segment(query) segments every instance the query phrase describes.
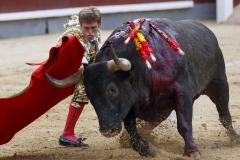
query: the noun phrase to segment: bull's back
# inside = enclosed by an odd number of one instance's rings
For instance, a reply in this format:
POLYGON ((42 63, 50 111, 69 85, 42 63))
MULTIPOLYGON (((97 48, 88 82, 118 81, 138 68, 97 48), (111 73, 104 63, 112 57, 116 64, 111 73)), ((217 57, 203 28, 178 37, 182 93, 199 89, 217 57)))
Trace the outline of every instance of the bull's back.
POLYGON ((202 24, 194 21, 189 20, 180 21, 176 22, 174 26, 178 35, 176 38, 179 43, 181 44, 181 48, 185 51, 186 55, 186 69, 188 77, 189 82, 193 89, 194 94, 200 94, 215 77, 219 75, 219 71, 225 74, 225 67, 223 57, 216 38, 212 31, 202 24))

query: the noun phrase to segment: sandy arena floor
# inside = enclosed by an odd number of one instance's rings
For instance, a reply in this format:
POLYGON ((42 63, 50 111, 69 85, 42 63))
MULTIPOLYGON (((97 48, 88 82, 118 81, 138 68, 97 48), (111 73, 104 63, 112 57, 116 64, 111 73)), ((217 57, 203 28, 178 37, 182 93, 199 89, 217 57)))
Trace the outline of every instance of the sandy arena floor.
MULTIPOLYGON (((86 149, 74 148, 67 148, 58 145, 58 138, 64 126, 70 98, 69 97, 54 107, 34 122, 22 130, 7 144, 0 146, 0 160, 34 160, 61 160, 65 159, 78 160, 92 160, 119 159, 134 160, 141 159, 178 160, 189 159, 182 157, 183 149, 183 140, 178 133, 176 127, 175 112, 164 122, 154 130, 153 135, 156 136, 155 144, 159 152, 158 156, 154 158, 141 158, 134 150, 127 148, 121 148, 118 142, 119 137, 109 139, 105 138, 99 133, 97 117, 91 105, 86 107, 77 124, 76 131, 80 136, 87 137, 90 148, 86 149)), ((47 35, 12 39, 0 40, 0 97, 7 97, 22 90, 28 83, 31 73, 35 68, 25 64, 25 62, 37 62, 48 58, 48 51, 51 46, 55 45, 58 34, 52 35, 47 35)), ((203 96, 194 103, 194 117, 193 121, 194 137, 202 154, 202 159, 207 160, 240 160, 240 144, 231 146, 225 130, 220 124, 215 106, 207 97, 203 96)), ((227 67, 227 72, 230 89, 230 101, 229 105, 233 120, 233 123, 238 133, 240 133, 240 59, 240 26, 228 25, 217 25, 213 23, 206 23, 213 31, 217 36, 224 55, 227 67)), ((103 31, 103 40, 109 35, 111 31, 103 31)))

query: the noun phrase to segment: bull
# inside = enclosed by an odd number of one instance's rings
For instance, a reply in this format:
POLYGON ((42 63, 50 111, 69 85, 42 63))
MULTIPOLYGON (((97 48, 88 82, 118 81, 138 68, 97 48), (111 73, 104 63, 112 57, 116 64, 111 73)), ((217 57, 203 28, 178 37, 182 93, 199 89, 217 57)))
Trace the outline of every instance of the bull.
POLYGON ((127 45, 123 43, 126 40, 131 29, 128 23, 124 23, 120 27, 116 28, 103 45, 96 57, 95 63, 87 66, 84 70, 80 69, 78 73, 63 80, 57 80, 49 75, 46 76, 50 82, 60 87, 70 85, 77 82, 78 80, 83 79, 86 88, 86 92, 97 114, 101 133, 108 138, 119 134, 122 129, 122 121, 129 135, 132 146, 140 155, 145 156, 151 155, 151 149, 150 145, 139 133, 136 126, 136 117, 155 124, 159 124, 167 118, 173 110, 176 112, 178 131, 185 141, 184 154, 195 158, 193 159, 200 159, 200 153, 192 135, 192 126, 193 104, 196 99, 201 95, 207 95, 216 106, 219 116, 220 121, 226 129, 231 142, 239 142, 240 137, 233 128, 231 117, 228 106, 229 98, 229 88, 226 75, 224 58, 214 33, 202 24, 191 20, 173 21, 166 19, 147 19, 142 26, 141 31, 151 46, 157 61, 150 61, 153 68, 149 69, 137 53, 136 46, 131 44, 127 45), (180 44, 181 48, 185 53, 185 55, 176 54, 163 37, 159 35, 156 31, 152 29, 150 22, 155 22, 157 29, 158 27, 180 44))

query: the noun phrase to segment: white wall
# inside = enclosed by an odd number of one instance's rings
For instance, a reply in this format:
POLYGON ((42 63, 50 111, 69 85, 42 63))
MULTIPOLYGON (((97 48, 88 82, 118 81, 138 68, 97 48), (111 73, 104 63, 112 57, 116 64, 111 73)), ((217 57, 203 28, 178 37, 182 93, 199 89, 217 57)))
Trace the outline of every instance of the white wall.
POLYGON ((232 13, 233 11, 233 0, 217 0, 217 22, 223 22, 227 20, 232 13))
MULTIPOLYGON (((135 12, 154 11, 169 10, 184 9, 188 9, 194 7, 194 4, 192 0, 184 1, 179 1, 174 1, 166 2, 146 3, 131 4, 119 5, 113 5, 97 6, 99 10, 100 10, 102 14, 109 14, 120 13, 135 12)), ((77 8, 72 8, 54 9, 46 10, 28 11, 22 12, 4 13, 0 13, 0 22, 8 21, 23 20, 30 19, 49 18, 56 17, 69 16, 74 14, 78 14, 79 10, 80 10, 84 7, 75 7, 77 8)))

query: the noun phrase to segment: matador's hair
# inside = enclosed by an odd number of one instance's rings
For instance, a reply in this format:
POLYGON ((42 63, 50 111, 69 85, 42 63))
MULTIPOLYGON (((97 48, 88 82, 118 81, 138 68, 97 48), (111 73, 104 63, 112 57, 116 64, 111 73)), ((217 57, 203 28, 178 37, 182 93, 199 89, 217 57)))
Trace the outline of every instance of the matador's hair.
POLYGON ((100 10, 95 7, 91 6, 90 7, 84 8, 79 12, 79 22, 81 26, 82 22, 98 22, 96 23, 101 24, 101 14, 100 10))

